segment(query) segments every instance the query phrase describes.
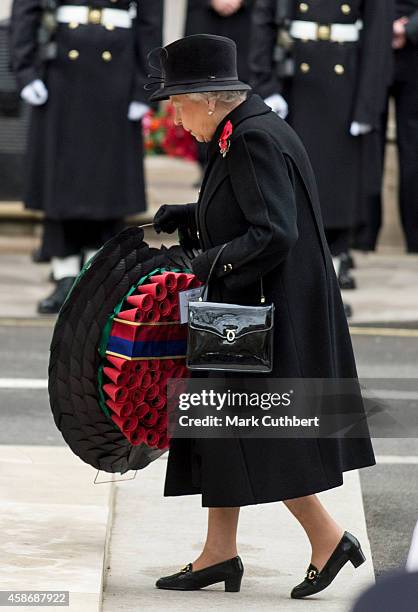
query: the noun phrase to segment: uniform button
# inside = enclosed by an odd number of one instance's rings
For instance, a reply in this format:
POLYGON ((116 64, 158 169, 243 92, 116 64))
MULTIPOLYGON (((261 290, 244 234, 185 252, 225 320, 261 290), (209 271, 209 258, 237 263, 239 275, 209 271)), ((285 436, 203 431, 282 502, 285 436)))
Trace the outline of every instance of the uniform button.
POLYGON ((68 55, 69 59, 73 60, 77 60, 79 56, 79 51, 73 49, 68 52, 68 55))
POLYGON ((306 3, 300 3, 299 6, 299 11, 302 13, 306 13, 309 9, 309 5, 306 3))
POLYGON ((310 65, 308 63, 304 62, 300 64, 300 69, 302 73, 308 73, 310 69, 310 65))
POLYGON ((68 27, 71 29, 75 29, 79 27, 79 23, 74 21, 68 24, 68 27))
POLYGON ((103 61, 108 62, 110 62, 112 59, 112 55, 109 51, 105 51, 102 53, 102 57, 103 61))
POLYGON ((198 230, 196 233, 198 240, 200 237, 200 233, 198 230))
POLYGON ((341 75, 344 74, 345 70, 343 66, 341 64, 337 64, 334 66, 334 70, 337 75, 341 75))
POLYGON ((100 24, 102 16, 101 14, 101 10, 97 9, 92 9, 94 10, 90 10, 89 15, 89 21, 92 23, 97 25, 100 24))
POLYGON ((351 13, 351 8, 349 4, 342 4, 341 6, 341 10, 343 14, 347 15, 351 13))
POLYGON ((112 24, 108 24, 105 26, 106 30, 111 31, 113 31, 115 28, 116 27, 112 24))

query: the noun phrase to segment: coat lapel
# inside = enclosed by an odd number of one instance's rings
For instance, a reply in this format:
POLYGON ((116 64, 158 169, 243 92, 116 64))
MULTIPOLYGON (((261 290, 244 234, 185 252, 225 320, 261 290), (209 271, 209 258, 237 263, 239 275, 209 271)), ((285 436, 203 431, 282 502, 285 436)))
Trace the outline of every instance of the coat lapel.
POLYGON ((205 218, 207 209, 211 199, 220 183, 224 180, 228 173, 226 160, 221 155, 218 142, 225 124, 228 120, 232 122, 233 129, 243 121, 251 117, 271 112, 271 109, 264 103, 260 97, 256 95, 252 95, 237 107, 230 112, 218 126, 213 137, 208 146, 208 153, 207 164, 200 191, 198 202, 196 208, 196 222, 199 230, 201 243, 205 247, 208 243, 208 236, 206 230, 205 218))

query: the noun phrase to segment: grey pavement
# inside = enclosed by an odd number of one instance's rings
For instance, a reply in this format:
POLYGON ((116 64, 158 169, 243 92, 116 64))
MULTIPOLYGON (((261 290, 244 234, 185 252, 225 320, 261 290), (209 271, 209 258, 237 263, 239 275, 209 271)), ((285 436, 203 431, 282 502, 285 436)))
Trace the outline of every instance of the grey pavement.
MULTIPOLYGON (((73 592, 70 610, 88 612, 101 609, 102 576, 104 580, 103 609, 107 611, 151 610, 168 606, 174 610, 183 608, 227 610, 245 606, 251 610, 292 610, 299 604, 288 598, 289 590, 302 576, 309 557, 309 551, 300 529, 280 503, 243 508, 239 533, 240 550, 246 569, 241 594, 225 594, 216 585, 204 593, 161 592, 154 588, 155 578, 177 569, 197 556, 205 533, 206 511, 200 507, 199 496, 163 498, 163 489, 166 455, 137 475, 135 480, 115 484, 113 499, 103 492, 104 485, 93 485, 95 471, 73 456, 53 423, 45 387, 49 346, 53 321, 23 320, 17 328, 12 320, 0 319, 0 416, 0 490, 4 491, 3 540, 0 550, 2 565, 1 588, 53 588, 64 585, 73 592), (20 381, 44 381, 44 388, 12 388, 6 386, 20 381), (18 565, 15 557, 8 554, 17 547, 23 557, 18 565), (19 528, 24 518, 29 530, 19 528), (17 517, 11 523, 9 512, 17 517)), ((378 460, 378 466, 346 474, 344 487, 322 494, 327 507, 346 527, 360 537, 370 562, 357 570, 348 565, 333 586, 308 604, 322 610, 347 611, 356 593, 385 572, 404 563, 415 522, 418 518, 418 488, 410 485, 418 480, 418 439, 375 439, 373 443, 378 460)), ((414 376, 418 355, 416 336, 395 335, 408 330, 392 330, 393 336, 369 335, 367 327, 352 336, 360 377, 377 377, 381 371, 388 378, 414 376)))

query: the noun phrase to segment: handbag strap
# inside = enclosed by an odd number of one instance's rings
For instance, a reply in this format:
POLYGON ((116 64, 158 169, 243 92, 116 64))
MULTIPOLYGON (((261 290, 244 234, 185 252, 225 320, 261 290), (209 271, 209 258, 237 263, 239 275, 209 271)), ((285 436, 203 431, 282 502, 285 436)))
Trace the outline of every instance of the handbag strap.
MULTIPOLYGON (((201 296, 199 297, 199 301, 207 301, 207 299, 209 288, 209 283, 213 274, 213 272, 219 260, 222 253, 227 245, 225 242, 221 247, 217 253, 211 265, 206 283, 203 288, 201 296)), ((260 303, 263 304, 265 303, 265 299, 263 287, 263 280, 261 276, 260 281, 260 288, 261 292, 260 299, 260 303)))

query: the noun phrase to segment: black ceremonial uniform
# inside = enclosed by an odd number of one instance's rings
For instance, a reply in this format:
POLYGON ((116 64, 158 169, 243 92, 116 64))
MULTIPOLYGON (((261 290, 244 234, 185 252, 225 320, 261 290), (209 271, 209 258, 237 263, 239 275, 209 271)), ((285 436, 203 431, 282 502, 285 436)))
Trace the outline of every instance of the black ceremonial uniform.
MULTIPOLYGON (((127 114, 130 101, 146 102, 147 94, 143 87, 147 79, 147 52, 161 43, 162 6, 160 0, 132 3, 127 0, 91 0, 88 23, 78 23, 76 19, 67 23, 58 23, 54 36, 57 48, 56 57, 44 63, 38 60, 37 34, 42 14, 42 0, 14 0, 11 27, 11 46, 12 60, 21 88, 38 78, 43 80, 49 92, 47 104, 33 108, 29 139, 27 188, 25 202, 28 208, 44 211, 46 218, 57 221, 76 220, 102 221, 116 219, 145 209, 143 166, 143 148, 139 121, 128 121, 127 114), (127 12, 131 5, 137 8, 137 18, 133 19, 131 27, 121 27, 108 24, 103 26, 101 9, 115 9, 127 12)), ((83 2, 75 0, 63 0, 58 6, 83 7, 83 2)))
POLYGON ((237 46, 237 58, 238 74, 241 81, 248 82, 249 78, 248 58, 251 21, 251 13, 253 4, 253 0, 243 0, 241 8, 237 12, 230 16, 226 17, 221 16, 211 7, 210 0, 188 0, 187 5, 186 29, 185 36, 189 35, 202 33, 213 34, 230 38, 234 40, 237 46))
MULTIPOLYGON (((219 14, 212 8, 210 0, 188 0, 187 5, 187 12, 185 32, 185 36, 202 33, 223 36, 233 39, 237 46, 237 67, 240 80, 248 83, 250 78, 249 63, 249 49, 251 22, 251 14, 254 0, 243 0, 241 7, 237 12, 228 17, 224 17, 219 14)), ((201 142, 197 144, 199 162, 202 167, 205 165, 207 156, 207 146, 201 142)))
POLYGON ((403 49, 395 51, 395 73, 391 91, 396 103, 397 133, 397 140, 399 155, 400 177, 399 200, 401 219, 408 251, 418 253, 418 0, 397 0, 396 5, 396 18, 405 16, 409 18, 406 28, 407 43, 403 49))
MULTIPOLYGON (((389 94, 395 101, 398 152, 399 156, 399 205, 401 221, 408 251, 418 253, 418 0, 396 0, 394 19, 405 17, 409 20, 406 26, 406 44, 402 49, 398 49, 393 52, 394 67, 389 94)), ((357 236, 357 246, 367 250, 375 250, 382 219, 382 199, 380 190, 378 196, 368 201, 368 216, 366 226, 362 232, 357 236)), ((387 111, 382 119, 382 134, 386 134, 387 111)))
POLYGON ((289 103, 289 122, 302 139, 310 157, 317 180, 325 228, 329 230, 349 229, 358 223, 359 205, 370 186, 363 183, 378 180, 380 167, 378 148, 367 147, 370 157, 364 160, 365 145, 370 136, 351 136, 350 123, 357 122, 378 129, 387 85, 387 63, 390 34, 386 12, 387 0, 352 0, 345 2, 326 0, 302 2, 290 1, 288 15, 290 21, 311 22, 315 32, 315 40, 295 38, 292 54, 295 66, 293 78, 279 80, 273 60, 277 33, 275 20, 277 0, 256 0, 253 18, 254 24, 250 57, 250 65, 253 75, 252 84, 264 98, 280 91, 289 103), (339 42, 330 39, 330 24, 350 25, 359 29, 358 40, 339 42), (367 176, 364 182, 363 171, 363 163, 367 163, 367 176))

